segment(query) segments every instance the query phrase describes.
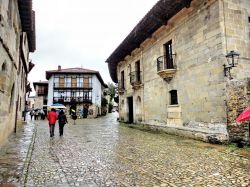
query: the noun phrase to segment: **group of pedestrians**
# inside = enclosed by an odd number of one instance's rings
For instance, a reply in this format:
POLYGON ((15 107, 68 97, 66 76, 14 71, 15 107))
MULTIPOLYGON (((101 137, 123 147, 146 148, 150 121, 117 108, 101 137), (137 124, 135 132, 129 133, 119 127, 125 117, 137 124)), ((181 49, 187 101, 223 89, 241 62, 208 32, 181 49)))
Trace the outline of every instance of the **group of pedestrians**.
MULTIPOLYGON (((49 124, 50 133, 50 137, 54 137, 54 133, 56 121, 58 120, 59 126, 59 135, 62 136, 63 136, 63 132, 64 126, 67 122, 68 124, 67 118, 63 110, 60 110, 59 114, 58 115, 56 111, 53 107, 49 113, 48 113, 47 117, 49 124)), ((42 109, 41 111, 35 110, 31 110, 30 113, 31 120, 32 120, 34 115, 34 120, 38 120, 38 116, 41 116, 41 119, 44 120, 46 116, 44 111, 42 109)))
POLYGON ((41 119, 44 120, 46 116, 45 112, 43 111, 45 110, 31 110, 29 114, 30 114, 31 119, 32 121, 34 115, 34 120, 38 120, 39 116, 40 116, 41 119))
POLYGON ((88 106, 86 105, 84 105, 83 108, 79 109, 80 117, 83 118, 87 118, 88 114, 88 106))
POLYGON ((50 112, 49 112, 47 117, 49 122, 50 136, 50 137, 54 137, 54 134, 55 124, 58 119, 59 127, 59 135, 62 136, 63 136, 63 132, 64 126, 67 122, 68 124, 67 118, 65 114, 62 109, 59 113, 59 115, 57 115, 56 111, 53 107, 50 112))

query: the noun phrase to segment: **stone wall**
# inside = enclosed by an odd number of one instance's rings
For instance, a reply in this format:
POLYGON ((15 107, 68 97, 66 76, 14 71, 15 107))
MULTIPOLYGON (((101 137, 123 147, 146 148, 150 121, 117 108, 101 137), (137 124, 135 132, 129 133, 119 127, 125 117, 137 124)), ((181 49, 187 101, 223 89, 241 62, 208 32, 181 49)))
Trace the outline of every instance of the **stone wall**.
MULTIPOLYGON (((184 9, 175 16, 153 34, 152 37, 141 44, 140 49, 136 49, 132 54, 126 57, 124 61, 119 64, 118 69, 118 77, 121 71, 125 72, 125 81, 126 91, 121 97, 121 101, 124 100, 127 105, 126 97, 133 96, 135 100, 139 95, 142 99, 143 111, 141 115, 144 123, 153 124, 159 124, 183 126, 183 124, 187 124, 192 121, 204 123, 226 123, 225 98, 225 85, 221 58, 222 54, 222 45, 221 28, 219 20, 220 14, 220 7, 218 1, 204 1, 194 1, 189 9, 184 9), (172 80, 167 82, 157 74, 157 57, 164 55, 164 50, 163 45, 172 39, 173 51, 176 55, 174 60, 177 66, 177 71, 172 80), (135 62, 140 60, 142 73, 143 87, 139 90, 134 90, 129 82, 129 77, 128 66, 130 65, 133 71, 135 68, 135 62), (170 90, 177 90, 179 103, 175 106, 170 106, 170 90)), ((128 113, 128 107, 124 107, 121 112, 125 116, 121 116, 126 120, 128 113)))
POLYGON ((43 103, 44 97, 42 96, 38 96, 34 97, 34 108, 38 108, 43 109, 43 103))
POLYGON ((240 57, 239 62, 237 66, 232 68, 231 73, 232 77, 231 81, 228 77, 226 86, 227 94, 226 100, 227 104, 227 119, 228 129, 230 141, 235 141, 242 138, 246 142, 249 138, 248 123, 237 124, 235 120, 242 111, 246 108, 250 106, 250 54, 250 31, 249 27, 250 7, 250 1, 246 0, 239 1, 231 0, 226 0, 221 3, 225 23, 224 26, 224 50, 227 54, 230 50, 234 50, 240 53, 240 57))
MULTIPOLYGON (((23 64, 20 60, 20 36, 22 35, 22 31, 19 13, 18 6, 18 1, 6 0, 0 0, 0 145, 6 140, 9 135, 14 129, 16 125, 21 122, 22 116, 22 112, 25 106, 26 84, 27 72, 25 72, 23 68, 23 64), (16 122, 16 107, 18 107, 17 114, 17 124, 16 122)), ((25 50, 27 53, 29 50, 27 44, 25 50)))
POLYGON ((227 88, 227 101, 228 125, 228 129, 230 141, 236 141, 240 139, 244 140, 246 142, 250 141, 249 140, 249 129, 248 122, 244 123, 236 124, 236 119, 240 114, 243 111, 248 107, 250 106, 250 78, 241 81, 235 80, 228 81, 227 88))
MULTIPOLYGON (((117 70, 118 80, 120 80, 121 71, 125 72, 125 90, 123 94, 120 94, 120 119, 124 121, 128 121, 128 115, 129 111, 127 98, 133 96, 133 101, 134 111, 136 111, 136 100, 140 96, 142 109, 140 114, 134 113, 134 121, 138 123, 160 126, 190 129, 205 133, 210 132, 223 134, 223 137, 228 138, 227 126, 228 122, 228 110, 227 106, 228 98, 227 90, 231 87, 227 85, 228 77, 224 76, 223 64, 227 63, 225 56, 231 49, 240 52, 243 57, 250 58, 250 54, 248 19, 250 15, 250 10, 249 1, 245 0, 241 1, 229 0, 222 1, 214 0, 193 0, 190 8, 181 10, 179 13, 169 20, 167 24, 158 29, 152 36, 145 41, 122 61, 118 65, 117 70), (172 80, 166 81, 157 74, 157 57, 164 55, 164 50, 163 45, 172 39, 172 46, 174 55, 174 61, 177 66, 177 70, 172 80), (136 90, 131 86, 129 74, 131 70, 135 72, 135 63, 140 60, 142 75, 142 87, 136 90), (177 90, 178 96, 178 105, 170 105, 170 90, 177 90), (138 116, 143 120, 138 120, 138 116)), ((241 81, 250 76, 250 64, 245 60, 241 60, 241 63, 236 67, 232 69, 232 76, 241 81)))
POLYGON ((17 95, 17 84, 15 84, 16 77, 17 73, 17 67, 18 53, 19 51, 18 40, 20 37, 20 27, 17 12, 18 12, 17 8, 17 1, 10 1, 0 1, 0 14, 1 18, 0 23, 0 91, 0 144, 4 142, 10 133, 13 131, 15 123, 15 114, 17 95))

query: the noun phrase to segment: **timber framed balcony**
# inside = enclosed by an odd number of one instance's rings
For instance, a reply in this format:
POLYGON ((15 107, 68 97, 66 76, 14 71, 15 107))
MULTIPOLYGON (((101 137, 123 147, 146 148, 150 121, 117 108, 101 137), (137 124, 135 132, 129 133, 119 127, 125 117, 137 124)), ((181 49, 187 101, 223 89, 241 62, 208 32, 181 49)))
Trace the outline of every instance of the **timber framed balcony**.
POLYGON ((57 103, 68 104, 73 100, 77 103, 87 103, 92 104, 92 98, 90 97, 53 97, 53 103, 57 103))
POLYGON ((72 84, 71 82, 67 82, 63 84, 61 83, 54 83, 54 89, 89 89, 89 90, 93 89, 92 84, 90 83, 87 84, 85 83, 72 84))
POLYGON ((37 92, 38 97, 39 96, 48 95, 48 89, 38 89, 37 92))
POLYGON ((157 74, 163 78, 164 80, 169 81, 173 78, 176 73, 177 69, 176 64, 174 62, 173 56, 176 54, 174 54, 171 56, 164 55, 157 58, 157 74))
POLYGON ((135 72, 132 72, 129 74, 130 78, 130 84, 132 85, 133 89, 140 89, 138 88, 142 87, 142 75, 141 77, 142 72, 137 71, 133 71, 135 72))
POLYGON ((124 81, 118 81, 118 93, 122 95, 123 93, 124 95, 125 89, 125 85, 124 81))

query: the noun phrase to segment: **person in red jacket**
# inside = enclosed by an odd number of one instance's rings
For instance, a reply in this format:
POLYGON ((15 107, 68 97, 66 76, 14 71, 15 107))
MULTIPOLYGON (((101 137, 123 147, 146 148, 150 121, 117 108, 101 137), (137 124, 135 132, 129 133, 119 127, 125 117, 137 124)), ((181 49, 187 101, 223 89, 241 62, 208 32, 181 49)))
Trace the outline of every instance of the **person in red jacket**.
POLYGON ((53 107, 50 112, 49 112, 47 117, 49 122, 50 133, 50 137, 53 137, 54 136, 54 132, 55 126, 56 121, 58 118, 56 111, 53 107))

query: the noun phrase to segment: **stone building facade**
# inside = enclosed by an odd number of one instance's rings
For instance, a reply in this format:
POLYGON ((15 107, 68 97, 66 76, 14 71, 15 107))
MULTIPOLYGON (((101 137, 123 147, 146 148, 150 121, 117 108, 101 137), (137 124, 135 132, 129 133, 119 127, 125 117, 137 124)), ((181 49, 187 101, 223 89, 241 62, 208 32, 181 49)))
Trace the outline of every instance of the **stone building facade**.
POLYGON ((182 135, 212 142, 222 142, 233 141, 238 136, 247 141, 249 137, 247 126, 236 124, 235 119, 250 103, 249 96, 250 60, 250 1, 246 0, 182 0, 178 1, 160 0, 147 14, 109 57, 107 60, 112 80, 119 83, 119 112, 121 121, 144 124, 152 128, 159 128, 170 133, 182 135), (239 63, 234 67, 226 68, 222 65, 229 66, 225 56, 232 50, 240 53, 239 63))
POLYGON ((33 84, 35 91, 36 94, 34 98, 34 108, 37 108, 42 109, 46 111, 47 111, 48 94, 48 81, 40 81, 38 82, 33 82, 33 84))
POLYGON ((30 87, 26 77, 34 65, 29 61, 29 52, 35 52, 35 14, 32 8, 32 0, 28 1, 14 0, 0 0, 0 146, 5 141, 11 132, 15 131, 18 125, 22 120, 22 114, 25 109, 26 102, 26 98, 30 90, 30 87))

